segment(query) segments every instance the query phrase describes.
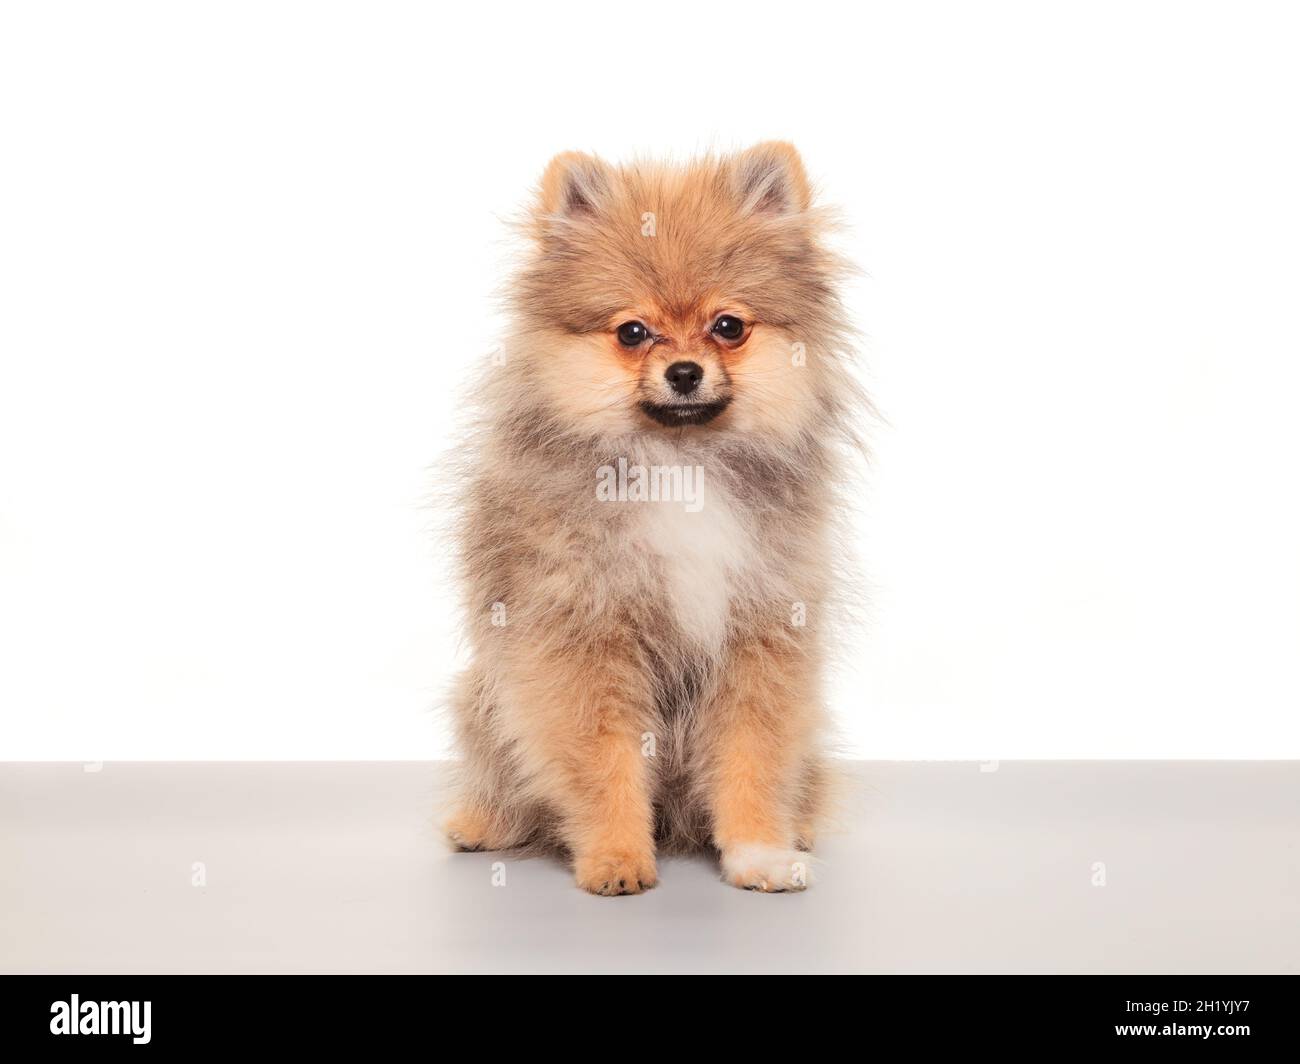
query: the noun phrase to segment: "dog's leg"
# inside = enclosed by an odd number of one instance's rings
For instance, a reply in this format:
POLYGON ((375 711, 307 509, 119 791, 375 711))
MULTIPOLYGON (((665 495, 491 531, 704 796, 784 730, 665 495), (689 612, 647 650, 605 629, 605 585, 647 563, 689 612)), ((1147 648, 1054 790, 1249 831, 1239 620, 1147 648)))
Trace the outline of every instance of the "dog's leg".
POLYGON ((642 751, 642 735, 648 727, 650 699, 645 674, 630 650, 611 641, 583 652, 543 653, 533 651, 517 673, 513 694, 529 763, 530 787, 558 816, 560 833, 572 854, 577 882, 584 890, 601 895, 637 894, 656 885, 650 767, 642 751))
POLYGON ((800 777, 818 717, 811 682, 811 664, 797 647, 778 637, 753 640, 735 648, 707 714, 709 761, 704 783, 712 816, 714 843, 720 851, 723 877, 734 886, 768 892, 803 890, 809 883, 808 856, 795 848, 800 835, 810 831, 810 824, 798 823, 804 783, 800 777))
POLYGON ((452 846, 462 851, 503 850, 524 844, 540 827, 534 811, 524 799, 508 751, 492 726, 495 710, 489 693, 490 685, 480 669, 471 669, 459 676, 452 700, 458 743, 463 758, 454 766, 453 788, 454 800, 442 823, 443 832, 452 846))

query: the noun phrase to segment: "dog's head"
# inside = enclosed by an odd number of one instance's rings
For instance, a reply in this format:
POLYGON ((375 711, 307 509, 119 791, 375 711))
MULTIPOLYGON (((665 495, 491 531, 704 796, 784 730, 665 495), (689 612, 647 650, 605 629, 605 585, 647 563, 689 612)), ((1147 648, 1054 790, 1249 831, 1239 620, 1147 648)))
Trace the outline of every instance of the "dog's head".
POLYGON ((821 215, 811 207, 811 190, 800 158, 790 144, 771 142, 731 156, 707 158, 683 165, 640 163, 616 167, 579 152, 559 155, 548 165, 526 226, 532 249, 512 292, 525 385, 554 421, 583 434, 606 437, 638 433, 749 433, 791 437, 807 430, 824 411, 835 383, 818 362, 833 355, 843 327, 835 287, 841 264, 823 245, 821 215))

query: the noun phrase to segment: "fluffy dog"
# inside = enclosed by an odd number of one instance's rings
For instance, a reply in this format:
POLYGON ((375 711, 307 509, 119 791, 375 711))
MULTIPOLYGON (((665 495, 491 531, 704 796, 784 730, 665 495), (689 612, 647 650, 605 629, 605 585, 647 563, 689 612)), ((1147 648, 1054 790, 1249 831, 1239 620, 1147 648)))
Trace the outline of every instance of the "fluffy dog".
POLYGON ((808 883, 806 852, 826 810, 829 779, 820 680, 825 654, 825 606, 834 589, 835 487, 863 400, 845 364, 851 344, 837 290, 845 266, 826 244, 827 216, 815 208, 802 160, 788 143, 765 143, 743 152, 679 165, 643 163, 614 167, 586 154, 564 153, 549 163, 523 229, 529 247, 509 290, 512 327, 486 380, 475 384, 479 410, 458 531, 473 663, 458 684, 454 705, 460 751, 458 805, 446 824, 451 841, 463 849, 501 849, 542 842, 569 853, 579 887, 600 895, 635 894, 655 885, 657 849, 713 848, 729 884, 764 891, 798 890, 808 883))

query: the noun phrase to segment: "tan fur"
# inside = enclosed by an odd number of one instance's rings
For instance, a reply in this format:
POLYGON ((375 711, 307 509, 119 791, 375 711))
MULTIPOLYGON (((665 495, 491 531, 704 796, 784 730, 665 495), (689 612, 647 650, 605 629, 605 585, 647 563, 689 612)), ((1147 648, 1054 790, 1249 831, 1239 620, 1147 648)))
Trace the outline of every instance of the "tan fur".
POLYGON ((473 664, 459 682, 454 712, 461 752, 458 806, 447 824, 450 838, 464 849, 556 844, 570 854, 579 886, 598 894, 636 893, 656 884, 655 848, 716 848, 730 883, 762 890, 800 889, 806 881, 796 848, 809 845, 824 813, 828 779, 820 689, 826 608, 835 590, 832 544, 838 474, 863 401, 844 366, 850 335, 835 291, 843 266, 825 245, 826 217, 811 206, 812 191, 797 153, 788 144, 764 144, 743 153, 680 165, 637 163, 617 168, 576 152, 552 160, 523 228, 530 246, 510 292, 513 325, 504 356, 475 383, 480 419, 470 445, 459 537, 473 664), (597 497, 597 471, 623 459, 630 465, 703 469, 704 501, 696 513, 678 501, 608 501, 597 497), (642 404, 676 399, 664 379, 665 367, 684 358, 703 367, 698 399, 726 407, 709 423, 665 426, 647 416, 642 404), (653 329, 655 341, 633 351, 618 343, 617 328, 631 319, 653 329), (738 343, 710 331, 723 313, 749 325, 738 343))

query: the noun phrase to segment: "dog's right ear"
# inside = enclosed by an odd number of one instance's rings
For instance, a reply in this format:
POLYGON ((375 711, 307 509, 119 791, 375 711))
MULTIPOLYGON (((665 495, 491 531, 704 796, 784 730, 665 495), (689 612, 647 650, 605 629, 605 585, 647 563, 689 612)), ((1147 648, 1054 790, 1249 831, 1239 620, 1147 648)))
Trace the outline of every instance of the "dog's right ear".
POLYGON ((612 183, 608 166, 596 157, 580 152, 564 152, 554 157, 545 169, 540 186, 540 214, 574 219, 596 214, 610 191, 612 183))
POLYGON ((747 210, 774 215, 788 215, 808 210, 812 199, 812 190, 801 157, 792 144, 781 141, 767 141, 754 146, 737 156, 737 179, 738 189, 747 210))

